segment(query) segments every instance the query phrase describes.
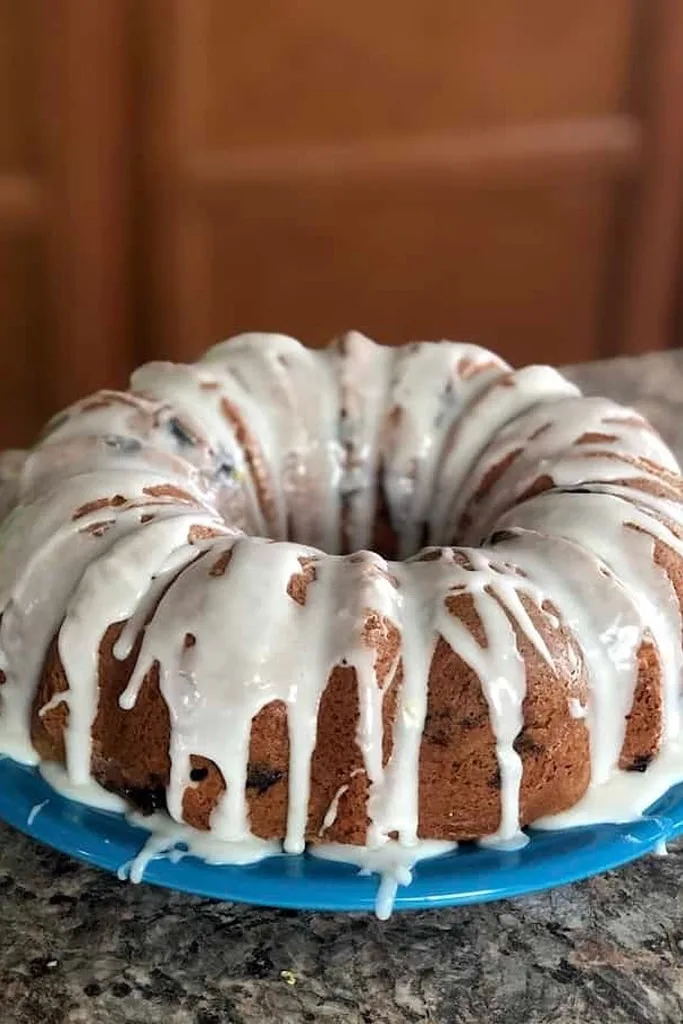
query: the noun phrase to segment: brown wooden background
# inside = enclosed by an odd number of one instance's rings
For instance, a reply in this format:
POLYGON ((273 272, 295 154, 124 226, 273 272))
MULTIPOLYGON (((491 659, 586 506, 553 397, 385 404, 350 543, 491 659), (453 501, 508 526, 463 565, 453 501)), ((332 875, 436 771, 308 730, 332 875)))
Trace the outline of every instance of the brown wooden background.
POLYGON ((103 384, 123 384, 129 368, 148 357, 192 358, 212 341, 242 329, 280 329, 317 344, 350 325, 393 343, 413 338, 468 337, 493 346, 515 362, 563 362, 669 346, 677 335, 683 148, 683 0, 457 0, 347 0, 342 4, 289 0, 237 3, 208 0, 0 0, 0 444, 24 444, 48 414, 74 397, 103 384))

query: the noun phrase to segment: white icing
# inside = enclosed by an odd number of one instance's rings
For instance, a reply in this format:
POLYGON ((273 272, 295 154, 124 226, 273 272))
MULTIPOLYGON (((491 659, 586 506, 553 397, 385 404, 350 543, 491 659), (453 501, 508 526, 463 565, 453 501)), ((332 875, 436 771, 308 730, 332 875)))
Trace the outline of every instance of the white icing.
POLYGON ((231 843, 218 839, 210 833, 200 831, 185 824, 172 821, 166 814, 160 812, 147 816, 132 812, 126 815, 129 823, 147 831, 149 835, 134 858, 119 867, 118 878, 138 884, 143 881, 145 871, 151 861, 165 857, 175 864, 186 856, 194 856, 209 864, 216 865, 240 865, 251 864, 282 852, 282 844, 278 841, 271 841, 248 837, 231 843))
POLYGON ((340 425, 340 433, 344 451, 340 484, 340 495, 346 506, 346 530, 350 550, 361 550, 371 546, 376 507, 381 435, 395 351, 375 344, 357 332, 349 332, 337 341, 337 370, 340 386, 340 404, 343 415, 340 425))
POLYGON ((570 702, 570 713, 573 719, 586 719, 591 737, 591 777, 594 785, 604 781, 617 766, 625 735, 626 717, 631 709, 637 678, 637 654, 648 624, 622 584, 589 552, 563 538, 526 530, 518 530, 514 539, 504 541, 497 547, 507 560, 523 569, 559 611, 563 623, 570 629, 582 649, 589 676, 589 699, 586 708, 575 698, 570 702))
POLYGON ((282 335, 249 333, 212 347, 202 359, 201 366, 218 366, 233 376, 261 410, 268 410, 272 419, 273 449, 277 445, 278 474, 295 535, 301 542, 317 546, 332 554, 340 549, 339 508, 339 482, 341 477, 342 449, 338 434, 339 390, 333 363, 326 352, 315 353, 305 348, 292 338, 282 335))
POLYGON ((586 706, 582 704, 578 698, 570 698, 569 703, 569 711, 572 718, 576 720, 581 720, 586 718, 588 714, 588 710, 586 706))
POLYGON ((447 543, 454 539, 456 526, 465 506, 463 487, 470 473, 477 463, 489 440, 495 437, 501 428, 541 402, 555 402, 564 398, 580 395, 578 389, 550 367, 532 366, 505 374, 493 380, 475 400, 464 415, 455 422, 447 441, 435 485, 430 515, 430 543, 447 543))
POLYGON ((673 786, 683 782, 683 744, 678 740, 669 740, 644 772, 615 771, 603 784, 589 787, 584 796, 571 808, 560 813, 540 818, 533 823, 533 827, 546 830, 598 824, 606 822, 619 823, 634 821, 639 817, 673 786))
POLYGON ((26 505, 19 505, 0 527, 0 668, 6 677, 1 689, 0 747, 18 760, 33 764, 36 759, 30 741, 30 707, 48 646, 62 622, 67 604, 83 572, 122 535, 140 528, 140 516, 145 513, 160 515, 177 513, 177 506, 168 498, 150 496, 145 489, 164 484, 164 480, 152 474, 119 472, 112 474, 90 474, 69 478, 26 505), (120 495, 126 501, 115 507, 95 508, 74 519, 75 511, 99 499, 120 495))
MULTIPOLYGON (((248 470, 245 451, 238 441, 234 427, 222 406, 226 400, 244 411, 260 437, 264 437, 262 413, 229 375, 217 369, 214 373, 204 372, 197 366, 180 366, 169 363, 150 363, 135 371, 131 378, 131 386, 169 404, 178 412, 181 422, 189 426, 191 433, 208 439, 209 446, 217 459, 224 458, 232 468, 229 481, 217 491, 217 507, 229 523, 250 533, 284 537, 284 510, 281 502, 277 502, 278 488, 271 488, 275 503, 274 516, 269 519, 260 505, 255 482, 248 470)), ((269 448, 264 445, 267 459, 269 448)))
POLYGON ((66 609, 66 615, 58 637, 60 658, 70 683, 69 691, 56 695, 57 701, 65 700, 69 708, 69 719, 65 734, 67 765, 70 776, 76 784, 85 784, 90 776, 91 746, 90 737, 97 709, 99 651, 102 638, 110 624, 124 622, 132 618, 155 581, 165 586, 197 556, 197 548, 189 543, 190 530, 198 525, 220 528, 216 519, 186 513, 152 521, 145 528, 125 536, 89 565, 75 589, 66 609))
POLYGON ((412 880, 412 870, 419 861, 440 856, 452 851, 457 847, 457 843, 435 840, 422 840, 408 847, 391 840, 374 849, 346 844, 319 844, 311 848, 310 853, 319 858, 358 866, 360 874, 379 874, 380 880, 375 905, 376 916, 381 920, 387 920, 391 915, 398 887, 409 885, 412 880))
POLYGON ((26 451, 16 450, 8 450, 0 453, 0 520, 4 518, 15 505, 19 495, 20 483, 27 455, 26 451))
MULTIPOLYGON (((608 493, 570 493, 548 492, 513 509, 499 520, 497 527, 502 530, 517 526, 569 540, 601 559, 625 587, 642 623, 646 624, 659 653, 664 704, 664 739, 676 738, 680 730, 679 696, 683 667, 683 653, 681 647, 681 611, 672 583, 664 569, 656 564, 654 557, 655 540, 659 540, 679 556, 683 558, 683 542, 659 518, 640 506, 608 493)), ((601 615, 600 602, 593 599, 588 607, 591 617, 601 615)), ((597 645, 596 657, 603 657, 606 640, 597 645)), ((577 639, 584 640, 587 632, 584 628, 577 639)))
POLYGON ((73 782, 64 766, 52 762, 42 762, 39 767, 40 774, 51 787, 61 796, 72 801, 102 810, 118 813, 125 813, 128 808, 127 802, 117 795, 103 788, 92 778, 85 783, 78 784, 73 782))
POLYGON ((657 482, 656 467, 676 472, 676 462, 667 447, 638 414, 606 399, 598 398, 572 397, 535 406, 499 432, 471 473, 458 498, 459 506, 467 509, 475 524, 467 535, 471 543, 485 535, 506 509, 516 504, 540 476, 549 477, 555 486, 574 487, 590 482, 602 482, 630 476, 657 482), (511 457, 513 460, 481 500, 477 500, 478 490, 492 471, 511 457), (640 463, 634 467, 628 460, 644 457, 654 464, 652 470, 640 463))
POLYGON ((27 818, 27 826, 30 828, 33 824, 35 820, 38 815, 49 803, 49 799, 47 799, 34 805, 31 809, 27 818))
MULTIPOLYGON (((333 797, 328 808, 323 817, 322 825, 318 833, 319 837, 323 835, 325 831, 333 825, 337 818, 340 800, 348 790, 350 783, 345 783, 338 788, 333 797)), ((360 773, 361 769, 356 769, 351 773, 350 778, 354 777, 360 773)))
POLYGON ((499 378, 510 367, 489 352, 476 346, 449 342, 415 344, 395 349, 392 381, 388 398, 389 424, 383 449, 383 484, 393 524, 399 536, 399 556, 404 559, 420 548, 420 535, 426 521, 434 489, 434 483, 446 437, 455 423, 460 420, 463 410, 491 381, 499 378))
POLYGON ((48 699, 39 714, 67 705, 66 769, 42 766, 55 789, 91 804, 104 798, 91 779, 91 735, 98 708, 100 646, 109 626, 123 624, 113 656, 127 659, 139 638, 141 648, 120 705, 130 710, 155 663, 170 719, 170 776, 166 796, 170 818, 154 819, 152 837, 130 869, 137 879, 153 855, 182 855, 179 844, 209 857, 253 858, 281 848, 252 836, 246 797, 251 723, 274 700, 286 706, 289 737, 288 796, 284 851, 301 853, 311 832, 308 805, 320 702, 336 665, 354 669, 359 709, 355 737, 363 764, 338 785, 316 830, 322 839, 337 820, 341 800, 358 770, 367 776, 368 846, 340 851, 383 876, 379 906, 383 914, 425 849, 420 838, 420 756, 429 707, 428 679, 439 638, 477 675, 489 714, 500 781, 500 826, 482 843, 519 849, 523 762, 514 744, 524 725, 527 670, 518 638, 527 641, 567 690, 567 721, 590 737, 591 785, 582 801, 550 824, 636 816, 683 775, 680 753, 681 613, 672 580, 654 558, 656 541, 683 558, 683 518, 677 462, 640 416, 604 399, 589 399, 547 366, 511 371, 500 359, 475 346, 445 342, 388 350, 353 332, 316 353, 281 335, 244 335, 217 346, 193 367, 154 362, 133 374, 134 393, 101 392, 54 419, 32 453, 9 453, 0 460, 0 511, 8 511, 0 530, 0 750, 34 764, 30 718, 47 651, 54 639, 68 686, 48 699), (648 644, 662 677, 662 751, 642 775, 618 769, 643 646, 648 644), (188 836, 182 812, 194 754, 214 763, 226 785, 211 815, 211 833, 188 836), (466 538, 487 547, 435 548, 425 556, 392 563, 369 551, 381 496, 402 558, 414 554, 426 525, 434 542, 444 542, 466 527, 466 538), (397 708, 388 759, 382 704, 395 683, 397 708), (481 623, 476 631, 447 606, 465 595, 481 623), (571 691, 585 669, 589 687, 585 703, 571 691), (387 665, 385 647, 390 634, 398 639, 393 663, 387 665), (552 488, 531 498, 540 477, 552 488), (300 576, 304 600, 288 590, 300 576), (340 556, 345 543, 358 553, 340 556))
POLYGON ((476 840, 477 845, 502 852, 515 852, 520 850, 527 846, 529 842, 529 837, 523 832, 518 830, 507 838, 503 838, 499 832, 488 836, 484 836, 476 840))

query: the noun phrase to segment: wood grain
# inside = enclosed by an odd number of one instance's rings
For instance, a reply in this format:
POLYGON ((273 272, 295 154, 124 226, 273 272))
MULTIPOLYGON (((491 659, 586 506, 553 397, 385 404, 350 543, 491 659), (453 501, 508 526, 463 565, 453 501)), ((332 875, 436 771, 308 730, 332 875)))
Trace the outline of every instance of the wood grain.
POLYGON ((529 184, 542 182, 550 174, 558 177, 635 172, 641 159, 642 131, 637 119, 625 114, 593 119, 577 118, 560 121, 497 126, 447 135, 352 141, 339 144, 284 146, 255 149, 208 151, 186 157, 185 181, 188 189, 201 195, 207 191, 215 200, 231 188, 252 184, 344 182, 349 183, 403 176, 422 177, 427 185, 430 177, 447 174, 451 180, 468 184, 497 183, 514 179, 529 184))
POLYGON ((422 0, 322 3, 317 0, 267 0, 259 4, 231 4, 218 0, 198 0, 197 6, 206 6, 210 20, 206 58, 208 77, 207 146, 212 149, 339 143, 351 140, 410 137, 575 117, 599 117, 622 111, 630 70, 631 39, 638 5, 631 0, 576 0, 572 3, 529 0, 517 5, 505 0, 422 0))
POLYGON ((40 167, 40 133, 37 112, 37 39, 34 30, 36 19, 40 17, 41 0, 0 0, 0 170, 13 175, 35 173, 40 167))
POLYGON ((682 253, 683 123, 677 108, 683 91, 683 0, 577 0, 573 4, 531 0, 520 6, 499 0, 322 4, 315 0, 266 0, 258 5, 193 0, 0 0, 0 330, 6 350, 0 362, 0 441, 26 437, 57 407, 103 384, 123 384, 131 367, 148 357, 189 359, 217 338, 247 327, 287 330, 316 345, 344 327, 357 326, 389 343, 423 337, 470 337, 499 349, 513 361, 570 361, 669 344, 682 253))
POLYGON ((151 268, 140 284, 148 293, 140 314, 151 329, 143 342, 146 354, 181 360, 195 338, 204 349, 210 344, 211 270, 206 216, 183 187, 183 168, 188 153, 203 151, 206 96, 206 67, 208 28, 206 4, 193 0, 150 0, 138 14, 140 28, 145 34, 149 66, 141 97, 144 109, 138 128, 138 142, 142 152, 141 171, 149 228, 147 248, 151 268))
POLYGON ((28 175, 0 173, 0 229, 6 232, 24 231, 33 229, 42 222, 44 214, 44 199, 43 190, 38 179, 28 175))
POLYGON ((32 351, 38 327, 37 309, 40 305, 40 293, 36 286, 40 278, 40 259, 37 239, 18 236, 0 237, 0 329, 2 340, 0 347, 0 447, 21 447, 32 441, 38 428, 42 412, 37 391, 38 375, 32 351))
POLYGON ((520 12, 499 0, 470 4, 390 5, 384 0, 361 11, 359 0, 334 9, 309 1, 271 0, 264 11, 203 0, 175 0, 172 6, 146 0, 146 38, 153 51, 147 120, 139 141, 148 151, 145 189, 150 202, 149 353, 184 359, 236 329, 264 326, 301 333, 316 344, 343 326, 363 327, 394 344, 410 337, 469 335, 495 345, 519 362, 553 352, 552 358, 586 359, 611 345, 602 328, 617 186, 640 175, 642 127, 628 104, 635 6, 620 0, 550 6, 533 0, 520 12))
MULTIPOLYGON (((231 205, 225 193, 224 219, 213 220, 213 337, 247 329, 282 330, 318 345, 351 325, 389 344, 419 339, 468 338, 497 349, 515 362, 562 361, 577 354, 588 359, 598 350, 602 274, 612 194, 604 184, 549 184, 545 188, 499 187, 486 192, 454 185, 443 177, 426 192, 407 181, 358 186, 287 186, 236 190, 231 205)), ((187 349, 188 356, 199 353, 200 345, 187 349)))
POLYGON ((683 203, 683 116, 681 110, 683 95, 683 3, 679 0, 662 0, 653 12, 654 54, 644 96, 644 121, 647 126, 644 142, 645 161, 641 183, 635 197, 635 207, 624 288, 619 351, 634 353, 666 347, 670 344, 676 305, 677 263, 681 253, 681 234, 683 203))
POLYGON ((130 242, 128 216, 129 164, 127 118, 128 95, 126 7, 117 0, 53 0, 44 10, 40 28, 43 49, 41 107, 46 173, 49 190, 49 222, 46 240, 49 335, 41 353, 43 402, 51 411, 98 387, 124 382, 132 351, 128 306, 129 286, 125 270, 130 242))

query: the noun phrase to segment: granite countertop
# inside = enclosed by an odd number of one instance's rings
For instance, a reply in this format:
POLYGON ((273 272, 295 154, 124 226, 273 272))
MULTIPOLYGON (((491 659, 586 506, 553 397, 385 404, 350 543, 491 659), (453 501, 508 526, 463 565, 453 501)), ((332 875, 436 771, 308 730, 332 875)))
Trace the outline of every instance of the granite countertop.
MULTIPOLYGON (((325 1022, 329 1024, 396 1024, 402 1022, 516 1024, 594 1022, 677 1022, 683 1020, 683 896, 679 883, 683 854, 683 842, 672 845, 668 857, 649 857, 625 869, 550 893, 477 907, 396 915, 386 924, 364 915, 309 914, 248 908, 124 883, 43 848, 0 824, 0 1024, 121 1024, 229 1024, 325 1022)), ((572 370, 572 376, 591 392, 607 394, 642 409, 683 459, 683 351, 616 360, 572 370)))

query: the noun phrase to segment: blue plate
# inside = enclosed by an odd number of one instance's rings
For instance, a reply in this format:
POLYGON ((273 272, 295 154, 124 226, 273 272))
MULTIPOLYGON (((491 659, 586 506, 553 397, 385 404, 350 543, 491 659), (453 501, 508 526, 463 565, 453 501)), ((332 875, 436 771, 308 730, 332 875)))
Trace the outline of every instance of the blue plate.
MULTIPOLYGON (((522 850, 506 853, 464 844, 453 852, 416 865, 411 886, 399 887, 394 909, 402 910, 470 904, 521 895, 558 886, 615 868, 639 857, 683 832, 683 783, 661 798, 642 819, 628 824, 587 827, 551 832, 529 832, 532 841, 522 850)), ((249 866, 213 866, 189 856, 174 864, 166 858, 155 859, 145 869, 145 882, 223 900, 302 910, 363 911, 374 909, 378 883, 377 876, 361 876, 355 867, 304 856, 274 857, 249 866)), ((135 858, 149 833, 127 823, 121 815, 92 809, 58 796, 35 770, 6 759, 0 760, 0 819, 42 842, 87 863, 114 872, 135 858)))

